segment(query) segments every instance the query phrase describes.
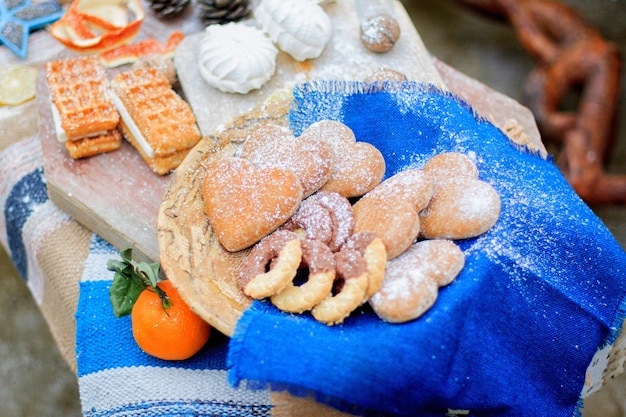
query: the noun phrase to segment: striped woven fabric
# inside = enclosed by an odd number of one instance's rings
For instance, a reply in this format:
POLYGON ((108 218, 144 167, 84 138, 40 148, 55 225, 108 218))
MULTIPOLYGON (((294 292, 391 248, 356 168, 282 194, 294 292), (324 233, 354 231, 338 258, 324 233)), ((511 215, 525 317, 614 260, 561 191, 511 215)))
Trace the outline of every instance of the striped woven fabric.
POLYGON ((94 233, 91 241, 89 255, 84 262, 84 270, 80 284, 80 294, 76 316, 77 328, 77 353, 79 386, 85 416, 118 416, 138 414, 149 416, 175 415, 180 416, 210 416, 217 415, 240 416, 264 416, 270 413, 270 399, 267 391, 253 391, 245 388, 235 389, 230 387, 227 380, 226 357, 229 339, 215 331, 202 351, 189 360, 177 362, 163 361, 149 356, 140 350, 134 341, 131 330, 130 315, 117 319, 113 316, 109 296, 109 289, 113 275, 106 268, 107 259, 117 258, 117 250, 94 233))
POLYGON ((162 361, 147 355, 138 348, 133 339, 129 316, 118 319, 113 315, 109 299, 109 287, 114 274, 106 268, 107 260, 118 257, 118 250, 91 231, 85 229, 55 206, 48 198, 42 162, 40 142, 35 136, 9 146, 0 155, 0 241, 9 254, 19 273, 26 281, 51 328, 62 352, 70 364, 76 367, 84 416, 233 416, 269 416, 272 407, 269 391, 230 387, 227 379, 226 360, 228 339, 214 330, 204 349, 190 360, 177 362, 162 361), (64 283, 54 279, 48 271, 65 270, 64 283), (70 257, 50 259, 53 253, 67 252, 70 257), (59 304, 64 305, 64 311, 59 312, 59 304))

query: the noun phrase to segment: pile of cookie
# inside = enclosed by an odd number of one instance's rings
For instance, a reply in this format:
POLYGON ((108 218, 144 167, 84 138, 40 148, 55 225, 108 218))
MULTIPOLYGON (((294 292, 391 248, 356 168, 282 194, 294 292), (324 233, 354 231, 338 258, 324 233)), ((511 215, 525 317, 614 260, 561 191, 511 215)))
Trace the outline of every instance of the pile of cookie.
POLYGON ((313 124, 297 138, 287 127, 261 123, 248 137, 237 155, 216 159, 207 164, 202 190, 206 215, 221 245, 230 252, 249 249, 240 270, 238 284, 243 293, 254 299, 268 299, 280 309, 292 313, 310 312, 315 319, 329 325, 342 323, 351 313, 367 302, 384 321, 395 323, 410 321, 420 316, 434 304, 440 287, 450 284, 465 266, 464 254, 454 241, 478 236, 488 231, 498 220, 500 213, 500 197, 491 185, 479 179, 477 167, 467 155, 453 152, 435 155, 421 169, 406 169, 383 181, 386 167, 384 158, 378 149, 366 142, 358 142, 349 127, 337 121, 324 120, 313 124))

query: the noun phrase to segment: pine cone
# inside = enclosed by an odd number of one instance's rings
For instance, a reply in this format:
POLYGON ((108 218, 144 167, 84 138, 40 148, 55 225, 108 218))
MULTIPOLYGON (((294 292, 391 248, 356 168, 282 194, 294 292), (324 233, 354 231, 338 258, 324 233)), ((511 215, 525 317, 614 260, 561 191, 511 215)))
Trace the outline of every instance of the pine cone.
POLYGON ((164 17, 174 17, 180 15, 190 2, 190 0, 149 0, 149 5, 152 10, 158 15, 164 17))
POLYGON ((214 24, 222 24, 239 20, 246 16, 250 10, 248 0, 196 0, 200 10, 200 15, 202 19, 207 25, 214 24))

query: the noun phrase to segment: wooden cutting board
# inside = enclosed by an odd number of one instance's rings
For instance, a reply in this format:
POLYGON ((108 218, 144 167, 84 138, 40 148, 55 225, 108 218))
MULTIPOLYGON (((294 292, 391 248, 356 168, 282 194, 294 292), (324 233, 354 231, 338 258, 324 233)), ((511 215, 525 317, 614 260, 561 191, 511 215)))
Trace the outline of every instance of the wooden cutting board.
MULTIPOLYGON (((129 144, 125 142, 119 151, 80 160, 70 158, 63 145, 57 140, 52 119, 49 91, 45 78, 43 67, 39 72, 37 84, 37 103, 40 125, 40 134, 47 187, 50 198, 58 207, 120 249, 132 247, 136 256, 144 260, 158 260, 156 236, 156 218, 158 209, 170 176, 161 177, 153 173, 129 144)), ((185 14, 175 19, 163 20, 157 18, 152 12, 148 11, 135 42, 152 37, 164 43, 173 31, 178 30, 190 36, 202 29, 201 21, 190 8, 185 14)), ((58 50, 52 37, 45 42, 50 42, 50 49, 56 53, 44 61, 79 55, 66 49, 58 50)), ((110 80, 116 72, 129 69, 130 64, 114 69, 106 69, 110 80)))
POLYGON ((177 49, 174 60, 185 96, 196 114, 201 131, 204 135, 208 135, 223 127, 225 123, 260 104, 275 91, 306 81, 315 80, 361 80, 380 68, 391 68, 405 74, 410 80, 428 82, 434 84, 441 88, 445 88, 445 84, 433 64, 429 54, 410 17, 399 1, 392 3, 395 7, 393 11, 401 29, 400 39, 391 50, 385 53, 375 53, 368 50, 361 44, 359 37, 359 20, 354 0, 335 0, 324 5, 324 9, 330 17, 332 28, 332 37, 319 58, 302 62, 297 61, 284 52, 278 52, 276 73, 260 90, 255 90, 245 95, 223 93, 204 82, 197 65, 199 45, 204 34, 199 33, 184 40, 177 49))

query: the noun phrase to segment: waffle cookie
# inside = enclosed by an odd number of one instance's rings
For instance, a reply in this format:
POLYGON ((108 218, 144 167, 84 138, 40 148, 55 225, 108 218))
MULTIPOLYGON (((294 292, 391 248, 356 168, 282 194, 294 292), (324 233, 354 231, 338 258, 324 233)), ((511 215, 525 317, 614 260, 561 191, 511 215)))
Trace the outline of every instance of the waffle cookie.
POLYGON ((51 107, 57 138, 64 143, 71 157, 77 159, 115 150, 121 146, 121 135, 117 129, 120 118, 118 112, 108 96, 108 83, 104 69, 94 57, 80 57, 52 61, 46 64, 46 79, 49 87, 51 98, 51 107))
POLYGON ((165 175, 177 167, 195 144, 200 140, 201 136, 195 117, 190 107, 172 88, 165 75, 155 68, 139 68, 134 70, 123 72, 115 76, 111 83, 113 101, 121 116, 120 126, 124 136, 137 150, 153 171, 160 175, 165 175))

